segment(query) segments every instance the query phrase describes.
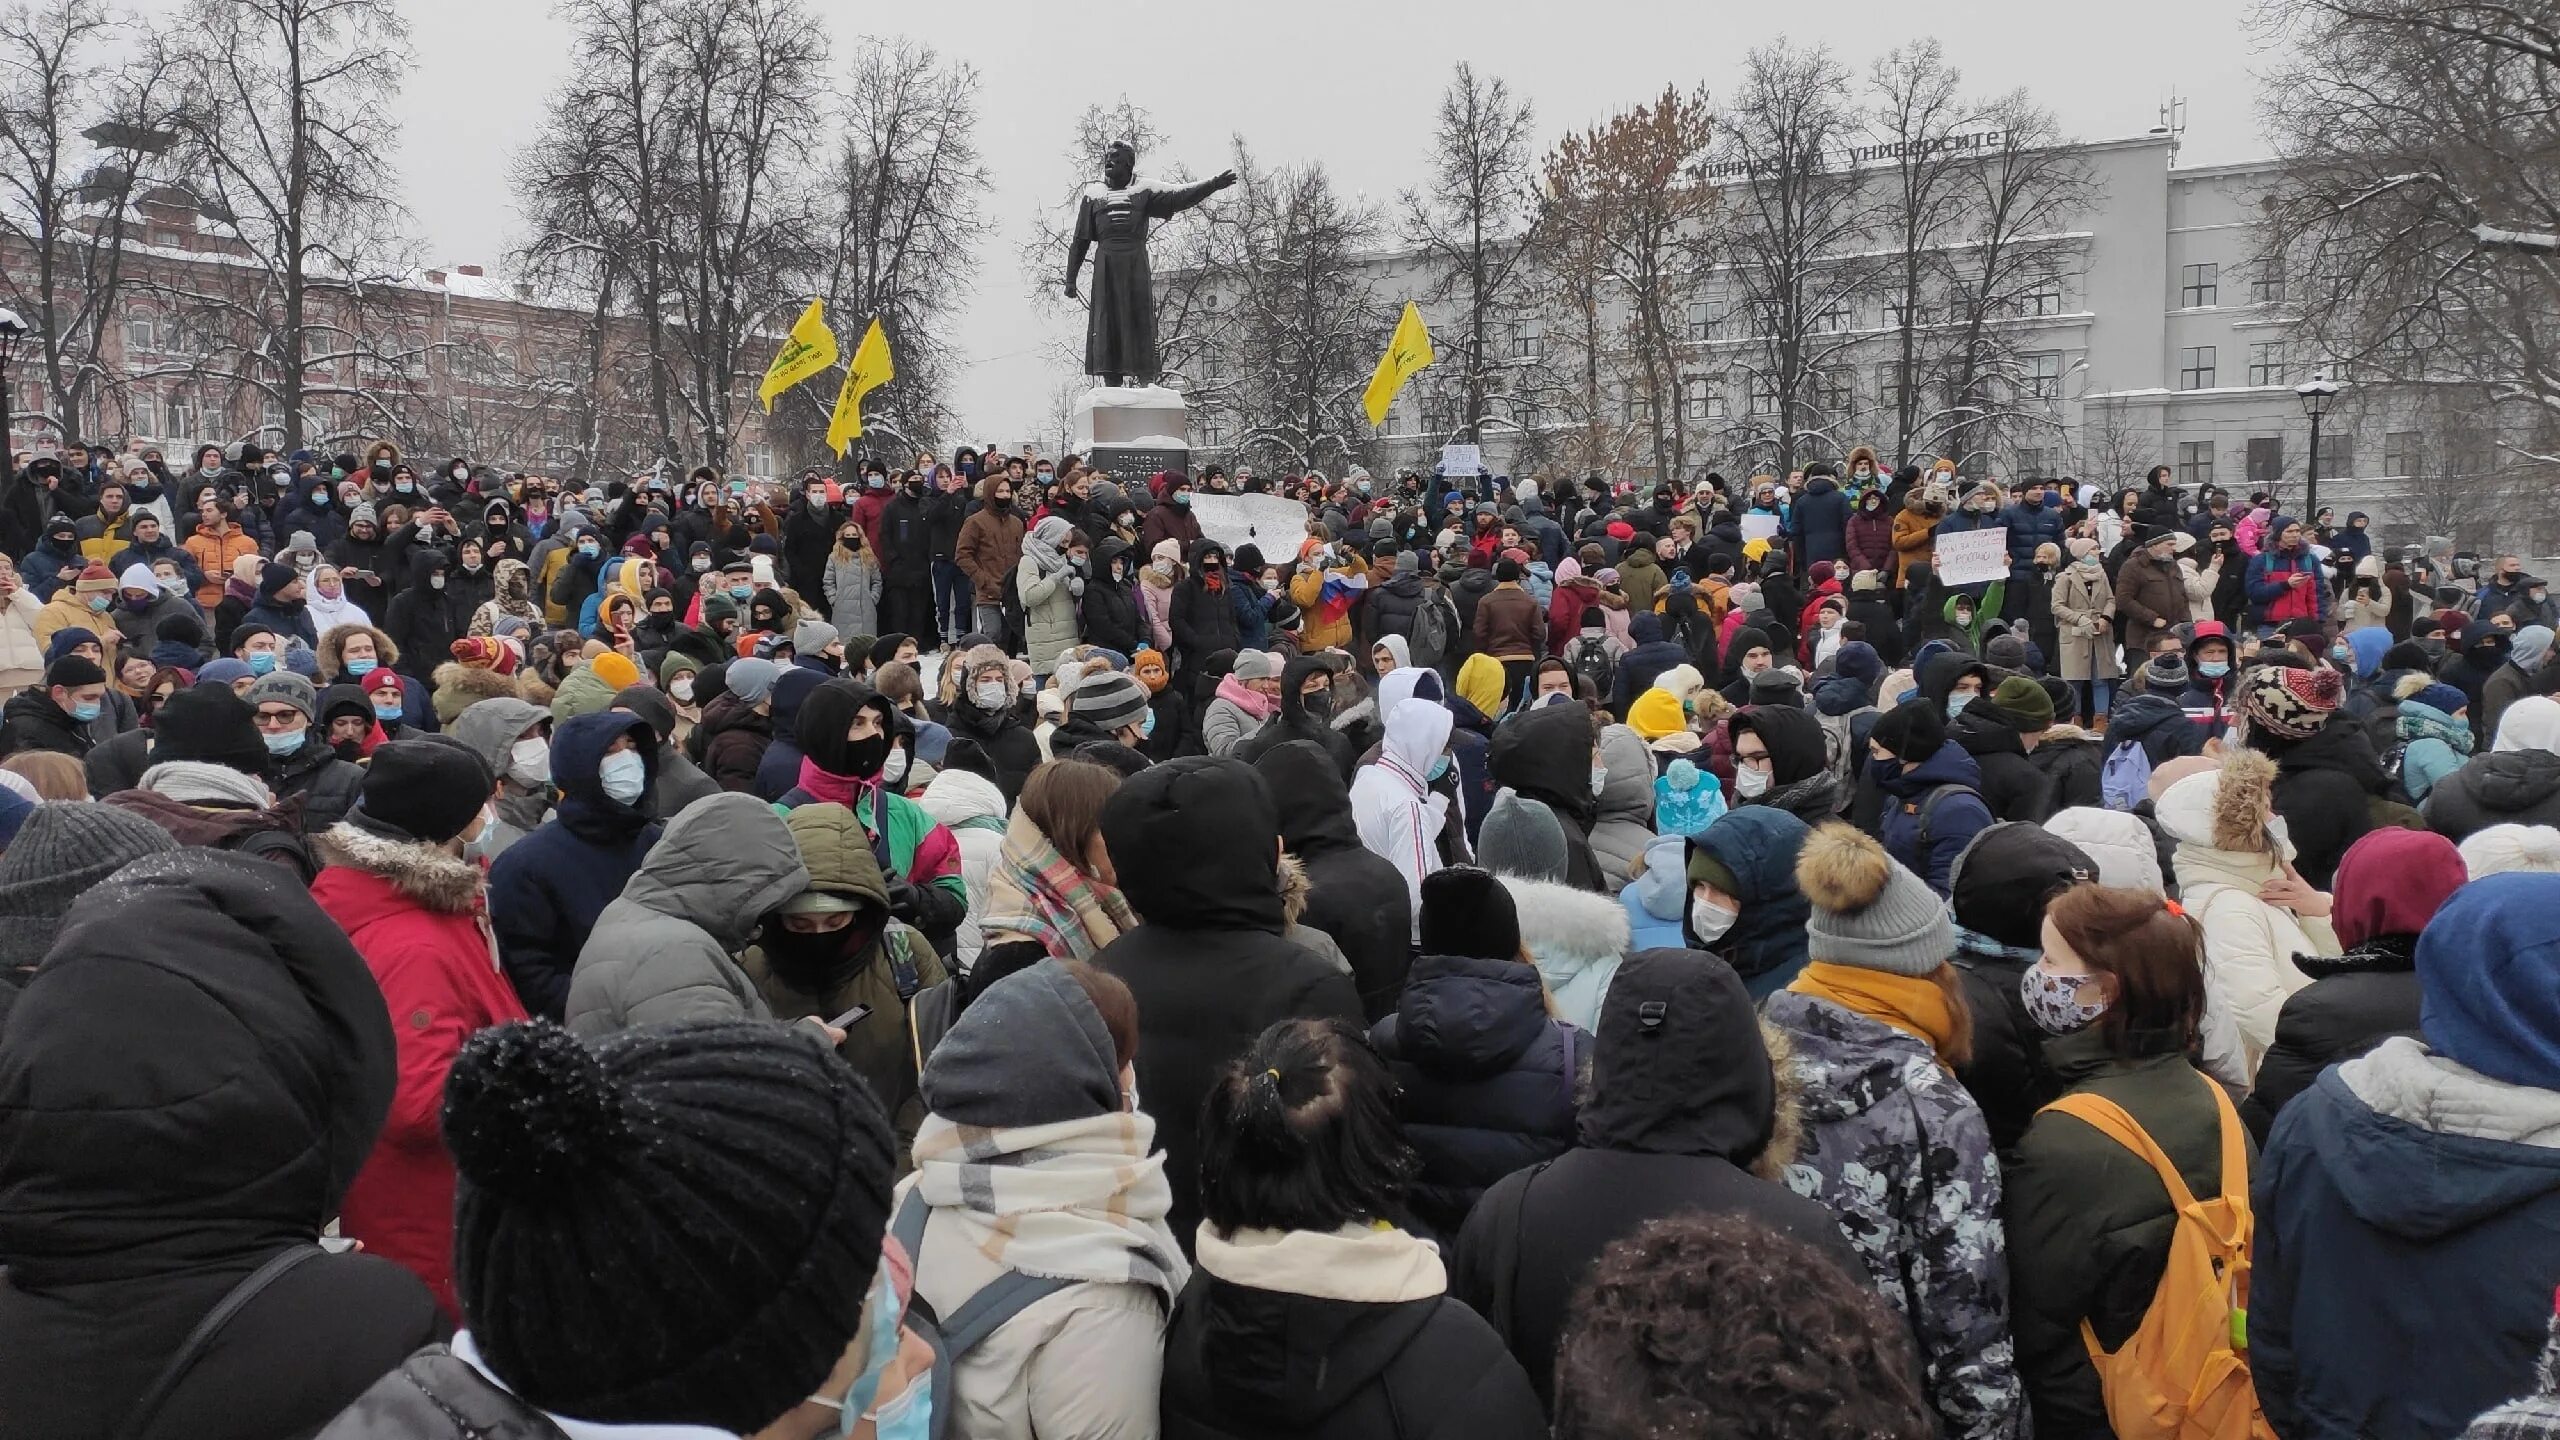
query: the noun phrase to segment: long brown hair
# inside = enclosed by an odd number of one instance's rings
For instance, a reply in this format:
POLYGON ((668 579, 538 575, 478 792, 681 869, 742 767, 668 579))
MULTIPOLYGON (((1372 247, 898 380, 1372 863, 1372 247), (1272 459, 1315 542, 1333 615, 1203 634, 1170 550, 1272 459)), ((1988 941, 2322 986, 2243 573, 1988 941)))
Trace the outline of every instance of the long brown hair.
POLYGON ((2115 993, 2096 1025, 2112 1052, 2127 1056, 2137 1053, 2138 1036, 2155 1032, 2171 1035, 2180 1049, 2193 1045, 2204 1011, 2203 936, 2197 922, 2150 891, 2082 884, 2068 889, 2048 903, 2046 918, 2066 945, 2092 972, 2109 976, 2115 993))
POLYGON ((1018 801, 1018 811, 1040 831, 1065 860, 1080 872, 1087 873, 1087 857, 1094 838, 1100 834, 1100 818, 1105 803, 1122 781, 1118 770, 1079 759, 1057 759, 1036 767, 1025 782, 1018 801))

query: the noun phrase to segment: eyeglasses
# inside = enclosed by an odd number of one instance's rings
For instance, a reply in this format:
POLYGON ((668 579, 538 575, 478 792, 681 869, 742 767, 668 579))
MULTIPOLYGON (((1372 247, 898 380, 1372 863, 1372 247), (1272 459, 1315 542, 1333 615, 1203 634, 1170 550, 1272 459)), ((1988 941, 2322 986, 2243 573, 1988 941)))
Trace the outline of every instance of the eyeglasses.
POLYGON ((302 727, 308 723, 299 711, 291 708, 271 709, 262 707, 256 714, 256 721, 262 729, 281 731, 285 729, 302 727))

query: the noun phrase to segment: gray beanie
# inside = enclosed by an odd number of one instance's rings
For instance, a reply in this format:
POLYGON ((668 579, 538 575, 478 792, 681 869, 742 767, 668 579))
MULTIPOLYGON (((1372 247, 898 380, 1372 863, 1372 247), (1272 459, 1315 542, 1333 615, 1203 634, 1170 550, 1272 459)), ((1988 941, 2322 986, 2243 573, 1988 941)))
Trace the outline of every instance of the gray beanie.
POLYGON ((2184 689, 2190 682, 2190 671, 2182 656, 2172 651, 2155 657, 2145 665, 2145 683, 2154 692, 2175 692, 2184 689))
POLYGON ((1544 803, 1523 798, 1512 788, 1501 789, 1481 825, 1475 853, 1480 866, 1498 875, 1552 883, 1564 883, 1568 869, 1566 837, 1559 821, 1544 803))
POLYGON ((728 692, 748 706, 760 703, 769 698, 780 670, 771 659, 749 657, 730 662, 725 672, 728 692))
POLYGON ((379 525, 376 507, 370 502, 359 502, 349 513, 349 525, 359 523, 379 525))
POLYGON ((317 716, 317 695, 309 680, 288 672, 272 672, 253 682, 243 697, 253 710, 264 703, 271 702, 290 705, 302 712, 307 721, 317 716))
POLYGON ((933 1051, 919 1078, 920 1094, 932 1114, 961 1125, 994 1128, 1027 1127, 1110 1114, 1120 1108, 1119 1063, 1109 1030, 1079 981, 1053 958, 994 982, 978 997, 933 1051))
POLYGON ((836 627, 824 621, 809 619, 801 622, 794 630, 791 644, 796 655, 805 656, 817 655, 830 646, 841 643, 841 636, 836 627))
POLYGON ((1083 676, 1072 693, 1069 712, 1072 718, 1089 722, 1106 732, 1141 723, 1141 718, 1149 709, 1149 697, 1142 684, 1131 677, 1109 669, 1097 669, 1083 676))
POLYGON ((1832 821, 1817 828, 1805 842, 1795 866, 1799 888, 1811 906, 1808 952, 1813 960, 1913 977, 1929 975, 1949 961, 1955 950, 1954 932, 1946 903, 1917 875, 1890 856, 1876 839, 1846 824, 1832 821))
POLYGON ((137 813, 98 803, 63 801, 36 805, 0 859, 0 966, 34 965, 49 949, 75 899, 135 859, 180 848, 170 833, 137 813))

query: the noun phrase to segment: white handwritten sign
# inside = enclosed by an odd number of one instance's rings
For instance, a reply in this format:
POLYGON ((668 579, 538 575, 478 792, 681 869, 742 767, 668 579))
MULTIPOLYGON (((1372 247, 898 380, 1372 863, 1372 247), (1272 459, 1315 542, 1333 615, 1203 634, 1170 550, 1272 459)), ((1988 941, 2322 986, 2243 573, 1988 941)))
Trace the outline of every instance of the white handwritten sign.
POLYGON ((2010 572, 2006 526, 1996 526, 1964 532, 1938 535, 1934 545, 1936 574, 1940 582, 1947 585, 1962 585, 2006 579, 2010 572))

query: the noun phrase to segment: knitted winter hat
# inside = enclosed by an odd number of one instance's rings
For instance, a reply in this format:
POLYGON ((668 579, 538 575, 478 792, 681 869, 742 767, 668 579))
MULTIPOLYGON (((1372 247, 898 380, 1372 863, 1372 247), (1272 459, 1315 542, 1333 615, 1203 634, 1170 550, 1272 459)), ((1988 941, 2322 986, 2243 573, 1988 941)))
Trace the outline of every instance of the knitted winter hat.
POLYGON ((1989 698, 1995 707, 2018 720, 2020 731, 2031 734, 2050 729, 2055 720, 2055 709, 2051 698, 2036 680, 2014 675, 2001 681, 1989 698))
POLYGON ((1524 798, 1507 786, 1501 789, 1481 825, 1475 854, 1482 867, 1496 874, 1555 883, 1564 882, 1568 867, 1567 847, 1561 823, 1544 803, 1524 798))
POLYGON ((1809 954, 1816 960, 1914 977, 1931 974, 1954 953, 1953 930, 1945 904, 1921 878, 1892 858, 1877 840, 1846 824, 1835 822, 1819 826, 1805 842, 1795 866, 1799 888, 1811 906, 1809 954))
POLYGON ((638 666, 628 657, 617 651, 608 651, 589 662, 590 671, 598 679, 604 682, 611 690, 618 691, 640 682, 641 675, 638 666))
POLYGON ((1685 874, 1691 885, 1706 884, 1727 895, 1739 896, 1745 888, 1727 863, 1706 847, 1698 843, 1698 836, 1689 836, 1686 848, 1685 874))
POLYGON ((791 643, 795 654, 802 656, 818 655, 829 647, 840 643, 842 638, 836 627, 824 621, 809 619, 801 622, 794 630, 791 643))
POLYGON ((453 659, 466 668, 487 671, 503 676, 513 674, 520 660, 510 643, 493 637, 466 637, 452 642, 448 650, 453 659))
POLYGON ((2307 669, 2278 666, 2255 666, 2244 673, 2237 700, 2237 711, 2254 727, 2283 738, 2304 739, 2318 732, 2343 701, 2343 677, 2334 669, 2325 665, 2307 669))
POLYGON ((149 759, 155 764, 174 761, 195 761, 222 765, 253 776, 264 773, 269 758, 250 703, 234 693, 228 684, 202 683, 173 694, 155 709, 149 759))
POLYGON ((2173 695, 2190 684, 2191 672, 2184 658, 2178 652, 2166 652, 2150 660, 2144 668, 2146 684, 2153 692, 2173 695))
POLYGON ((1141 718, 1148 710, 1148 691, 1137 680, 1107 668, 1083 676, 1073 691, 1071 713, 1077 719, 1090 722, 1106 732, 1141 723, 1141 718))
POLYGON ((2422 684, 2411 693, 2402 697, 2431 707, 2449 716, 2466 709, 2469 703, 2468 698, 2456 687, 2439 682, 2422 684))
POLYGON ((1521 952, 1521 934, 1515 903, 1507 887, 1490 871, 1472 866, 1455 866, 1436 871, 1422 879, 1419 944, 1421 954, 1499 960, 1516 958, 1521 952))
POLYGON ((1654 817, 1656 833, 1694 839, 1703 833, 1726 810, 1720 785, 1686 757, 1673 760, 1654 784, 1654 817))
POLYGON ((809 1027, 723 1021, 641 1027, 585 1045, 554 1024, 515 1024, 482 1031, 463 1046, 446 1085, 442 1132, 458 1168, 453 1269, 466 1322, 491 1370, 524 1400, 545 1410, 610 1423, 698 1424, 745 1435, 766 1426, 820 1386, 859 1330, 882 1251, 895 1144, 871 1091, 809 1027), (595 1344, 601 1326, 616 1330, 615 1344, 595 1344))
POLYGON ((1875 570, 1861 570, 1854 573, 1850 581, 1850 590, 1854 593, 1882 591, 1883 586, 1883 578, 1880 572, 1875 570))
POLYGON ((1272 656, 1261 650, 1247 648, 1236 652, 1230 674, 1240 683, 1255 680, 1277 679, 1279 674, 1279 667, 1272 656))
POLYGON ((1882 747, 1905 764, 1921 764, 1936 754, 1946 743, 1946 726, 1935 705, 1925 699, 1915 698, 1888 711, 1877 720, 1869 735, 1873 743, 1882 747))
POLYGON ((179 848, 169 832, 138 814, 98 803, 64 801, 36 805, 0 858, 0 966, 22 966, 36 963, 50 947, 73 901, 133 859, 179 848))
POLYGON ((1657 686, 1649 689, 1632 704, 1628 712, 1628 724, 1642 740, 1649 742, 1686 729, 1687 720, 1680 698, 1657 686))
POLYGON ((317 717, 317 692, 308 679, 291 673, 275 672, 254 681, 242 698, 251 707, 253 719, 258 708, 267 703, 290 705, 301 712, 307 721, 317 717))
POLYGON ((746 658, 730 662, 725 671, 727 691, 748 706, 760 703, 769 698, 779 670, 771 660, 746 658))
MULTIPOLYGON (((2458 847, 2469 876, 2474 880, 2490 875, 2522 871, 2560 873, 2560 830, 2549 826, 2508 823, 2486 827, 2462 841, 2458 847)), ((5 864, 0 864, 0 874, 5 874, 5 864)))
POLYGON ((48 665, 69 655, 75 650, 83 646, 103 646, 99 635, 91 629, 81 626, 67 626, 53 633, 44 653, 44 661, 48 665))
POLYGON ((105 684, 107 677, 105 671, 97 662, 80 655, 65 655, 48 663, 44 673, 45 686, 72 689, 84 686, 105 684))
POLYGON ((464 745, 428 737, 387 743, 373 750, 363 784, 358 812, 363 817, 416 840, 438 845, 464 833, 477 819, 494 788, 494 776, 479 754, 464 745))
POLYGON ((112 594, 118 587, 113 575, 103 563, 92 561, 81 572, 74 585, 75 592, 81 595, 112 594))

